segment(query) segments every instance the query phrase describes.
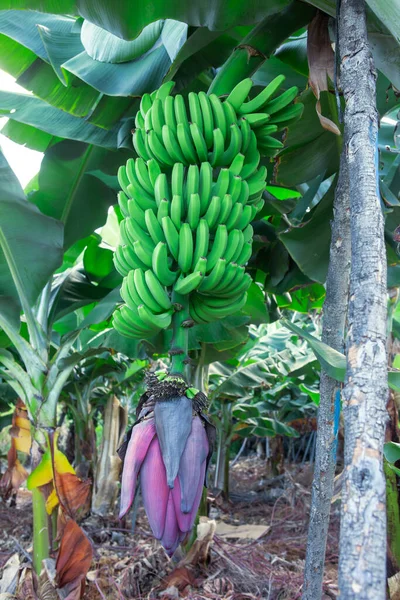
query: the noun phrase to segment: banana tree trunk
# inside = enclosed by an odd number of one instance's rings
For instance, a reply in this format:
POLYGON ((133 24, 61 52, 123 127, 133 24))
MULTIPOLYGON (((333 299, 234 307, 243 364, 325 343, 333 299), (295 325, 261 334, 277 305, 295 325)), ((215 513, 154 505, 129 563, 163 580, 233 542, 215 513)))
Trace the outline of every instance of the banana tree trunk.
POLYGON ((386 335, 387 311, 387 268, 385 248, 383 218, 379 194, 378 162, 378 115, 376 107, 376 74, 367 36, 365 0, 341 0, 339 20, 339 44, 341 85, 346 103, 345 116, 345 146, 349 177, 351 231, 351 265, 347 349, 347 376, 344 391, 345 460, 340 537, 339 578, 339 594, 347 600, 384 600, 386 596, 386 487, 383 469, 383 449, 387 416, 386 406, 388 398, 386 335))
MULTIPOLYGON (((322 593, 324 566, 336 461, 337 440, 339 425, 341 385, 322 369, 320 384, 320 403, 318 411, 318 418, 315 465, 313 479, 303 592, 303 600, 320 600, 322 593)), ((334 211, 330 249, 330 257, 326 288, 326 298, 323 309, 323 318, 322 341, 339 352, 343 350, 348 298, 351 251, 350 244, 349 185, 345 155, 342 153, 340 172, 335 194, 334 211)))
POLYGON ((99 515, 104 516, 112 512, 118 492, 118 484, 121 466, 121 461, 117 454, 117 449, 119 446, 127 424, 127 411, 120 403, 116 396, 110 396, 107 402, 104 415, 103 438, 95 472, 95 482, 92 500, 92 512, 99 515))

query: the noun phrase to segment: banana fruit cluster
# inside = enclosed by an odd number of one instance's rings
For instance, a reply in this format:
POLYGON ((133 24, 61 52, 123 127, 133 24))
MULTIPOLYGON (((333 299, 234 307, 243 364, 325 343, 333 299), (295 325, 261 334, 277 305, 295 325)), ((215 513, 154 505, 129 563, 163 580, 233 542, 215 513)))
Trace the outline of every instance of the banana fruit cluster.
POLYGON ((251 79, 242 80, 224 100, 212 94, 190 92, 187 103, 181 95, 171 96, 173 82, 163 84, 155 93, 143 95, 136 119, 133 140, 138 157, 119 168, 118 177, 122 190, 117 197, 123 218, 120 225, 121 243, 114 256, 115 267, 124 278, 121 293, 125 304, 114 312, 114 325, 120 333, 129 337, 143 337, 153 335, 170 326, 175 307, 171 300, 172 294, 189 295, 190 316, 197 323, 208 323, 238 312, 246 302, 246 292, 252 280, 244 269, 252 253, 253 230, 251 224, 263 204, 262 195, 265 189, 267 169, 259 164, 262 156, 273 157, 284 145, 272 135, 300 117, 304 106, 293 103, 298 89, 294 87, 275 97, 285 77, 279 75, 256 97, 247 101, 252 84, 251 79))

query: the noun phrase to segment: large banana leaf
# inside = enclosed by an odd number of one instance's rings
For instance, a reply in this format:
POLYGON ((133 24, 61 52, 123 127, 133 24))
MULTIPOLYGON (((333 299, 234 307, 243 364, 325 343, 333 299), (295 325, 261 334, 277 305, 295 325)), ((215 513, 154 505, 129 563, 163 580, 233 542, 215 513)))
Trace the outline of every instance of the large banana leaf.
MULTIPOLYGON (((38 98, 28 95, 0 91, 0 114, 20 123, 34 127, 51 135, 84 142, 107 148, 114 149, 118 148, 118 127, 111 130, 105 130, 90 123, 47 104, 38 98)), ((123 139, 124 147, 131 147, 127 139, 123 139)))
POLYGON ((268 371, 265 361, 258 361, 247 364, 240 364, 238 368, 232 367, 224 363, 214 363, 210 368, 210 376, 217 375, 223 379, 216 388, 210 394, 210 398, 237 397, 243 397, 245 394, 245 390, 265 386, 267 380, 275 379, 268 371))
MULTIPOLYGON (((299 96, 299 101, 304 104, 304 111, 301 119, 289 127, 287 136, 285 140, 285 147, 277 159, 277 181, 281 184, 291 187, 312 180, 323 172, 327 177, 338 171, 342 141, 341 137, 323 128, 319 120, 315 107, 315 97, 311 89, 308 89, 299 96)), ((321 92, 322 114, 338 124, 335 97, 328 92, 321 92)))
POLYGON ((232 0, 228 3, 220 0, 200 0, 189 2, 185 0, 154 0, 150 3, 146 2, 138 3, 133 7, 131 2, 127 0, 112 4, 107 0, 62 0, 56 3, 52 0, 0 0, 0 9, 30 9, 45 12, 63 14, 79 14, 89 21, 124 39, 128 40, 136 38, 145 26, 157 20, 166 18, 175 19, 196 26, 205 26, 212 30, 223 30, 238 24, 243 25, 256 23, 267 15, 282 9, 289 4, 291 0, 254 0, 251 4, 246 0, 232 0))
POLYGON ((109 207, 116 202, 116 192, 103 182, 101 176, 104 172, 115 175, 119 165, 123 163, 127 157, 124 152, 111 152, 105 149, 70 140, 65 140, 50 147, 45 154, 38 177, 38 190, 30 194, 29 199, 45 214, 58 219, 64 223, 65 229, 64 248, 68 248, 75 242, 89 235, 96 229, 105 223, 109 207))
POLYGON ((18 181, 1 152, 0 154, 0 295, 9 297, 15 305, 32 306, 51 275, 61 263, 62 259, 63 233, 63 227, 60 222, 41 213, 35 206, 28 202, 18 181))
POLYGON ((328 192, 317 206, 310 214, 310 219, 306 222, 297 227, 292 227, 287 231, 280 234, 279 237, 298 266, 306 275, 315 281, 322 283, 325 282, 328 267, 330 239, 331 235, 330 224, 333 214, 334 185, 331 185, 328 192))

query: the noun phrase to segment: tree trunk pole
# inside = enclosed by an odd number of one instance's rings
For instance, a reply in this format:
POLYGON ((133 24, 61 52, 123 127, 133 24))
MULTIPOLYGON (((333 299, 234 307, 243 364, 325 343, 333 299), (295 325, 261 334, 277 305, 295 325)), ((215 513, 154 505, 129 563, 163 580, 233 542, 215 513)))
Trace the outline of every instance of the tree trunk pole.
MULTIPOLYGON (((340 410, 340 393, 341 385, 322 370, 320 384, 320 401, 318 416, 316 451, 306 555, 303 592, 302 600, 320 600, 322 593, 324 566, 336 461, 336 452, 340 410)), ((326 285, 326 297, 323 309, 322 341, 339 352, 343 351, 349 287, 351 251, 350 234, 350 209, 349 184, 346 158, 342 152, 340 171, 335 194, 329 267, 326 285)))
POLYGON ((383 469, 383 448, 387 415, 386 406, 388 396, 386 342, 387 296, 386 281, 386 262, 383 221, 378 184, 378 115, 376 107, 376 74, 367 39, 365 0, 341 0, 339 20, 339 42, 341 86, 346 101, 345 118, 345 149, 348 163, 351 223, 351 248, 352 254, 347 349, 347 377, 344 390, 345 461, 340 538, 339 579, 340 597, 346 600, 384 600, 386 596, 386 540, 385 479, 383 469))

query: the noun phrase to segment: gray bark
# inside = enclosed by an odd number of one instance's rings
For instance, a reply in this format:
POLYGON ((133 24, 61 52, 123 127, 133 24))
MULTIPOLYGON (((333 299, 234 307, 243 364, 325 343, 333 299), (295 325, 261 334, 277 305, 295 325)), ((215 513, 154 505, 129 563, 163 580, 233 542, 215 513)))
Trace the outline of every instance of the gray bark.
POLYGON ((383 450, 388 392, 387 380, 386 333, 387 294, 386 287, 386 263, 383 222, 378 190, 377 155, 378 116, 376 108, 376 75, 370 50, 368 46, 364 0, 342 0, 339 21, 340 60, 341 86, 346 102, 345 118, 346 144, 350 186, 351 244, 352 255, 347 348, 347 377, 344 391, 345 461, 340 538, 339 577, 340 597, 347 600, 384 600, 386 584, 386 539, 385 480, 383 470, 383 450))
MULTIPOLYGON (((318 412, 318 419, 315 464, 313 480, 303 590, 302 600, 320 600, 322 592, 325 556, 336 462, 337 433, 340 405, 340 384, 328 376, 322 369, 320 384, 320 404, 318 412)), ((329 265, 326 286, 326 297, 323 309, 322 341, 338 351, 343 351, 349 287, 351 250, 350 235, 350 207, 349 186, 346 157, 342 154, 340 171, 335 194, 329 265)))

